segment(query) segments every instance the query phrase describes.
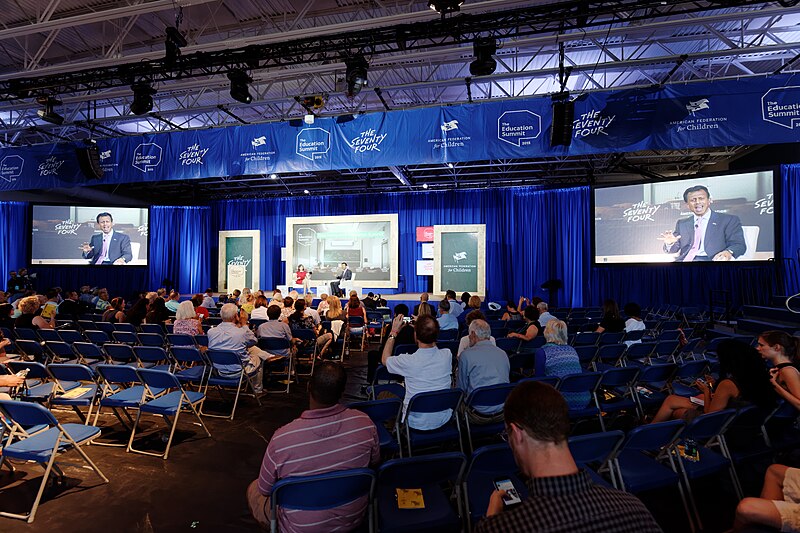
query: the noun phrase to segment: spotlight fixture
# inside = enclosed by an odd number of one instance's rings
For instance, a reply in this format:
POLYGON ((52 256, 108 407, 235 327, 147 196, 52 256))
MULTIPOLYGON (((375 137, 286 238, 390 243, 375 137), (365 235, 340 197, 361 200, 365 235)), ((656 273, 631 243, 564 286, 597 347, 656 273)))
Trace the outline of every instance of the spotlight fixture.
POLYGON ((427 190, 429 187, 427 183, 423 183, 422 188, 427 190))
POLYGON ((140 82, 131 86, 133 93, 133 100, 130 106, 130 112, 137 116, 146 114, 152 111, 154 105, 153 96, 156 92, 148 82, 140 82))
POLYGON ((166 53, 165 58, 165 63, 170 67, 174 66, 181 54, 180 49, 187 46, 187 42, 185 38, 176 27, 167 27, 165 31, 166 35, 165 42, 166 53))
POLYGON ((346 85, 347 83, 346 95, 351 98, 358 94, 364 86, 368 85, 367 74, 369 66, 365 58, 361 55, 356 55, 345 60, 346 68, 346 85))
POLYGON ((242 103, 249 104, 252 102, 252 97, 249 91, 249 85, 253 80, 247 73, 240 69, 233 69, 228 72, 227 76, 231 82, 230 96, 234 99, 242 103))
POLYGON ((277 174, 273 173, 272 172, 269 177, 274 180, 278 178, 277 174))
POLYGON ((484 38, 476 38, 473 44, 473 48, 475 60, 471 62, 469 67, 470 73, 474 76, 481 76, 490 75, 495 72, 497 65, 496 61, 492 56, 496 53, 497 47, 496 39, 490 37, 484 38))
POLYGON ((428 0, 428 7, 433 10, 441 14, 443 18, 446 14, 460 11, 460 7, 464 4, 464 0, 428 0))
POLYGON ((54 111, 54 106, 63 104, 61 101, 53 97, 38 97, 36 101, 45 108, 37 110, 37 114, 43 121, 57 125, 63 125, 65 118, 54 111))
POLYGON ((308 189, 304 189, 303 193, 307 195, 311 193, 310 192, 308 189))
POLYGON ((306 109, 311 108, 315 110, 319 110, 325 106, 325 95, 311 95, 304 97, 302 104, 306 109))

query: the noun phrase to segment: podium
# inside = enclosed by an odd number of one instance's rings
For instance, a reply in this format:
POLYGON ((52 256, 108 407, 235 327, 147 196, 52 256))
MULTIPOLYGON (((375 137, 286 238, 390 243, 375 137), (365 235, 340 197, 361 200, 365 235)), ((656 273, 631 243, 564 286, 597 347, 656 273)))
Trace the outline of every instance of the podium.
POLYGON ((239 289, 240 290, 246 287, 246 280, 247 268, 243 265, 229 265, 227 267, 227 286, 229 290, 239 289))

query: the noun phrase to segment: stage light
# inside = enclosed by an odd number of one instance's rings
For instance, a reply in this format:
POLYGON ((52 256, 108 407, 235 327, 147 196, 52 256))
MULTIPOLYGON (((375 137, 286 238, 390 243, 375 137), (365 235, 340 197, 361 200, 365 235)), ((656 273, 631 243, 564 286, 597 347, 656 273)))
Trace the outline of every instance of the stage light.
POLYGON ((428 185, 427 183, 423 183, 422 188, 427 190, 429 186, 428 185))
POLYGON ((447 163, 448 168, 453 169, 454 167, 453 163, 447 163))
POLYGON ((304 97, 302 104, 306 109, 312 108, 316 110, 322 109, 325 105, 326 99, 324 95, 312 95, 304 97))
POLYGON ((361 55, 357 55, 345 60, 346 68, 346 82, 347 84, 346 95, 351 98, 358 94, 364 86, 368 85, 367 74, 369 66, 365 58, 361 55))
POLYGON ((135 115, 143 115, 152 111, 154 105, 153 96, 156 92, 148 82, 141 82, 131 86, 133 93, 133 100, 130 106, 130 112, 135 115))
POLYGON ((242 103, 249 104, 252 102, 252 97, 249 91, 249 85, 253 80, 247 73, 240 69, 233 69, 228 72, 227 76, 231 82, 230 96, 234 99, 242 103))
POLYGON ((428 0, 428 7, 433 10, 439 13, 444 17, 446 14, 460 11, 460 7, 464 4, 464 0, 428 0))
POLYGON ((278 178, 277 174, 273 173, 272 172, 269 177, 274 180, 278 178))
POLYGON ((43 121, 57 125, 63 125, 65 118, 54 111, 54 106, 63 104, 61 101, 53 97, 38 97, 36 101, 39 104, 44 106, 44 109, 37 110, 37 114, 43 121))
POLYGON ((176 27, 167 27, 165 31, 166 35, 165 42, 166 53, 165 58, 165 62, 167 66, 172 67, 174 66, 181 54, 180 49, 184 47, 188 44, 185 38, 176 27))
POLYGON ((306 195, 310 194, 310 191, 308 189, 304 189, 304 194, 308 194, 306 195))
POLYGON ((476 38, 473 44, 473 49, 475 60, 471 62, 469 67, 470 73, 474 76, 484 76, 493 74, 496 70, 497 64, 496 60, 492 56, 496 53, 497 45, 495 38, 487 37, 489 38, 476 38))
POLYGON ((303 122, 309 125, 314 124, 315 119, 315 115, 310 113, 303 116, 303 122))

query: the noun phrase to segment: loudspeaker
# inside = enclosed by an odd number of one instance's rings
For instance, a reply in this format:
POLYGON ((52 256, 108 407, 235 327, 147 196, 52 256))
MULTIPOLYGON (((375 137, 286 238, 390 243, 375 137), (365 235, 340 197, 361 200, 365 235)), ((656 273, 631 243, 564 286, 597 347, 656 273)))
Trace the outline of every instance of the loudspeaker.
POLYGON ((93 144, 85 147, 80 147, 76 149, 76 154, 80 168, 85 177, 89 179, 99 180, 103 177, 104 171, 100 164, 99 148, 93 144))
POLYGON ((575 109, 574 100, 553 100, 552 106, 551 146, 568 146, 571 144, 575 109))

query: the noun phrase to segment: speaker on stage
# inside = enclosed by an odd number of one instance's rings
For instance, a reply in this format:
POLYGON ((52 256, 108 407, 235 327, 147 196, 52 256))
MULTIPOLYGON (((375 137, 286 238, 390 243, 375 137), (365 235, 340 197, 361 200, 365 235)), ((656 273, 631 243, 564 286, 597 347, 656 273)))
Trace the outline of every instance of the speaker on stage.
POLYGON ((76 154, 80 168, 84 176, 91 180, 98 180, 102 178, 104 174, 104 171, 101 166, 100 163, 99 149, 96 144, 90 143, 83 147, 78 147, 76 150, 76 154))

